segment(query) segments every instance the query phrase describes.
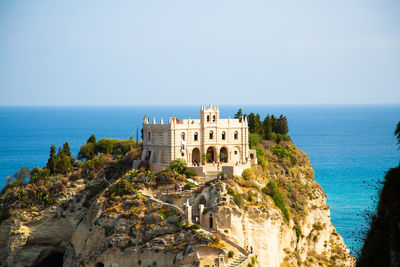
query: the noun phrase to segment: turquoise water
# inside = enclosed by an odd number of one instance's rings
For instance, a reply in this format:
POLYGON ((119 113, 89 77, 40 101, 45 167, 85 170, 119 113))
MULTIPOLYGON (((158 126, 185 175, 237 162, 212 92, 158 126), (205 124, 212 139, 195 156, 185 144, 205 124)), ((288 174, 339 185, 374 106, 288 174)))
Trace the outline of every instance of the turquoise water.
MULTIPOLYGON (((338 231, 344 238, 347 245, 355 252, 359 246, 356 240, 357 232, 365 226, 365 220, 357 214, 374 207, 373 198, 377 193, 371 185, 375 185, 377 180, 382 178, 388 168, 396 166, 399 162, 400 156, 393 133, 396 124, 400 117, 400 105, 364 105, 348 106, 344 105, 320 106, 278 106, 241 106, 245 113, 258 112, 263 116, 267 114, 285 114, 288 118, 291 136, 295 144, 307 153, 316 172, 315 180, 320 183, 327 195, 327 201, 331 209, 331 218, 338 231)), ((80 145, 86 142, 87 138, 94 133, 98 139, 103 137, 127 138, 136 133, 136 126, 141 125, 144 115, 155 116, 158 122, 162 115, 165 120, 173 115, 179 118, 199 118, 200 106, 142 106, 140 107, 0 107, 0 186, 3 186, 6 176, 14 174, 22 165, 30 168, 46 164, 51 143, 60 146, 67 140, 74 155, 78 152, 80 145)), ((220 106, 220 117, 234 116, 239 106, 220 106)))

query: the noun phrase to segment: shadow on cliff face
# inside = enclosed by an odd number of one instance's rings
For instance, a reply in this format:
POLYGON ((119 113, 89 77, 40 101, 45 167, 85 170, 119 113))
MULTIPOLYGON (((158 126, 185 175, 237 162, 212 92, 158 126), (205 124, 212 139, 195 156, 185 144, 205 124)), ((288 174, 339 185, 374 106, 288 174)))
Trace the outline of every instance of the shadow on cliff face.
POLYGON ((389 170, 386 175, 383 187, 379 195, 379 202, 376 214, 372 215, 370 228, 365 238, 365 242, 357 262, 357 267, 394 266, 400 266, 400 182, 400 165, 397 167, 389 170))
POLYGON ((56 249, 54 250, 48 250, 43 252, 38 258, 35 265, 33 267, 63 267, 64 250, 60 249, 56 249))

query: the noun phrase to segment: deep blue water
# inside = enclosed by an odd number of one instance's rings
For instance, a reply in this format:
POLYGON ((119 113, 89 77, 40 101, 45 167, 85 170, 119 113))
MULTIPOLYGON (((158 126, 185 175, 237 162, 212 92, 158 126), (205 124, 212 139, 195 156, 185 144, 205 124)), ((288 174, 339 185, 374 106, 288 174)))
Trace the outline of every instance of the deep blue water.
MULTIPOLYGON (((373 186, 378 179, 382 179, 385 172, 399 163, 400 156, 393 133, 396 124, 400 119, 400 105, 363 105, 349 106, 345 105, 319 106, 273 106, 241 106, 245 113, 258 112, 263 117, 268 113, 278 115, 284 113, 288 118, 291 136, 294 143, 307 153, 316 172, 315 179, 320 183, 327 195, 328 204, 331 208, 332 220, 338 231, 344 238, 347 245, 356 251, 359 246, 354 233, 365 227, 365 220, 357 214, 374 207, 372 198, 376 196, 376 192, 372 186, 365 186, 364 181, 373 186)), ((99 140, 102 137, 127 138, 136 133, 136 126, 141 126, 144 114, 152 119, 154 115, 158 123, 161 115, 166 122, 168 117, 175 116, 179 118, 199 118, 200 106, 141 106, 139 107, 0 107, 0 186, 3 187, 6 176, 14 174, 21 166, 32 167, 45 165, 48 157, 50 145, 62 146, 65 141, 69 142, 72 152, 76 155, 80 147, 93 132, 99 140)), ((240 106, 220 106, 220 117, 233 116, 240 106)))

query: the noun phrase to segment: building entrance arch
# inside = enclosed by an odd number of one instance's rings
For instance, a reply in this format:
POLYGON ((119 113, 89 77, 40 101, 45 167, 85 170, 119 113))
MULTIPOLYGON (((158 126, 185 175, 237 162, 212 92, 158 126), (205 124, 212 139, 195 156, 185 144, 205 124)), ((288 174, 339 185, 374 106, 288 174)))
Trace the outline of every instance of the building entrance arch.
POLYGON ((226 162, 224 163, 228 162, 228 149, 226 147, 222 147, 220 150, 220 161, 222 162, 226 162), (221 156, 223 152, 224 157, 222 158, 221 156))
POLYGON ((194 148, 192 151, 192 163, 198 165, 196 164, 200 164, 200 150, 198 148, 194 148))
POLYGON ((210 163, 216 162, 216 149, 213 147, 208 147, 207 152, 207 162, 210 163))

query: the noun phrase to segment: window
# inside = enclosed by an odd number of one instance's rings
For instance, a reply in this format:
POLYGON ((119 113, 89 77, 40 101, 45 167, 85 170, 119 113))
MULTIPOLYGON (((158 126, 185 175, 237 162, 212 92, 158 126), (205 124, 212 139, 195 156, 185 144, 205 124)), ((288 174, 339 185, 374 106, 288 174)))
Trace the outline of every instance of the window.
POLYGON ((181 136, 182 140, 185 140, 185 133, 182 133, 181 136))
POLYGON ((234 153, 235 155, 239 154, 236 152, 239 152, 235 150, 234 153))
POLYGON ((183 153, 181 153, 181 156, 184 157, 186 155, 183 153))
POLYGON ((222 131, 222 140, 225 140, 225 136, 226 136, 224 131, 223 133, 222 131))
POLYGON ((234 139, 237 140, 238 138, 238 133, 236 130, 234 133, 234 139))
POLYGON ((213 122, 215 122, 216 118, 214 114, 213 117, 213 122))
POLYGON ((208 115, 207 115, 207 122, 211 121, 210 120, 210 116, 208 115))
POLYGON ((196 131, 194 134, 194 141, 198 141, 198 134, 196 131))
POLYGON ((209 139, 213 139, 213 131, 210 131, 209 135, 209 139))
POLYGON ((150 143, 151 139, 151 132, 148 132, 148 140, 150 143))

